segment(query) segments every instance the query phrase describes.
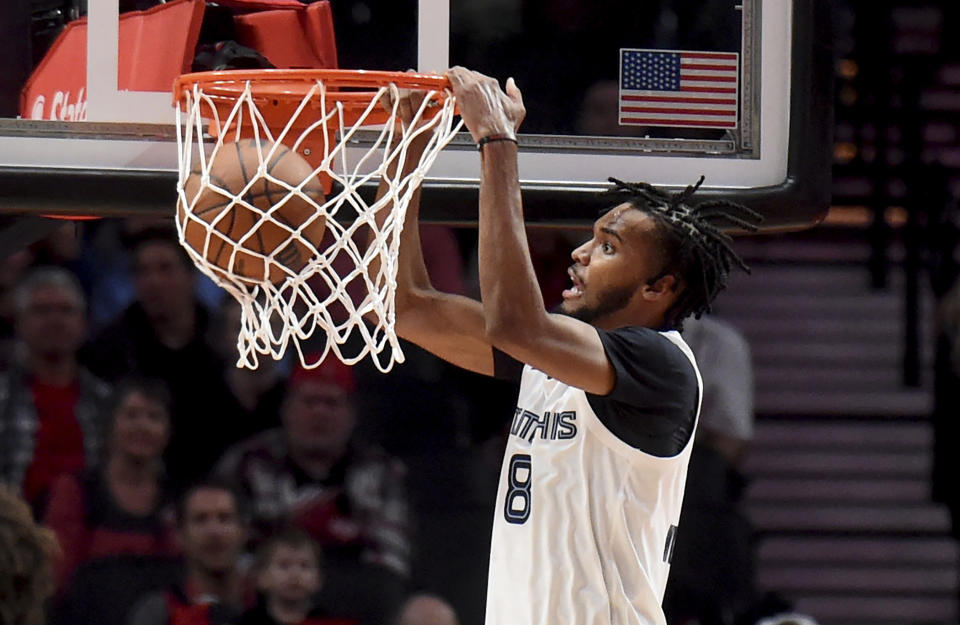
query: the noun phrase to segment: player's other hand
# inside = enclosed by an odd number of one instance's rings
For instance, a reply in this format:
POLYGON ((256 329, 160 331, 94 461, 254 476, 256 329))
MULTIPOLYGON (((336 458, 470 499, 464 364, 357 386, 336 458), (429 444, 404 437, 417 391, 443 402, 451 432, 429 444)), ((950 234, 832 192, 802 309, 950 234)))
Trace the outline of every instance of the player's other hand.
POLYGON ((526 115, 521 92, 511 77, 507 82, 505 91, 501 89, 497 80, 462 67, 453 67, 446 72, 456 99, 460 114, 475 142, 490 135, 504 135, 513 137, 526 115))
MULTIPOLYGON (((413 89, 387 89, 380 99, 380 103, 384 110, 394 116, 395 121, 401 123, 404 127, 408 127, 412 124, 422 126, 433 117, 429 109, 435 102, 428 103, 422 114, 419 114, 427 94, 425 91, 413 89)), ((409 74, 415 70, 408 70, 409 74)))
POLYGON ((421 126, 424 120, 424 115, 417 118, 416 114, 419 110, 425 94, 421 92, 402 89, 398 89, 396 96, 387 91, 381 99, 381 106, 389 113, 395 115, 394 120, 407 128, 415 119, 421 126), (394 112, 394 104, 396 101, 396 108, 394 112))

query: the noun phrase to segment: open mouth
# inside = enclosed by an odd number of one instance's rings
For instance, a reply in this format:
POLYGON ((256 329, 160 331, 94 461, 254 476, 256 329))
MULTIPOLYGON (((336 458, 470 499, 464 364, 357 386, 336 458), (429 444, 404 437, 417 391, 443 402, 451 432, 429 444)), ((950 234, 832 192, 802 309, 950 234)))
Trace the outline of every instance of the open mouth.
POLYGON ((578 298, 582 296, 584 287, 583 283, 572 266, 568 270, 568 274, 571 278, 572 284, 570 288, 566 289, 562 292, 562 296, 565 300, 578 298))

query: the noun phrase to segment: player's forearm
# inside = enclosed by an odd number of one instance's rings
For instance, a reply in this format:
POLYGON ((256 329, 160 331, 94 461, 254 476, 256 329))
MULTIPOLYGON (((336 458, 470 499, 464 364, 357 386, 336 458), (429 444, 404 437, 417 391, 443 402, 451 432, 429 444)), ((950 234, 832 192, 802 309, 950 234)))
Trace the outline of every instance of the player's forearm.
MULTIPOLYGON (((399 255, 397 261, 397 285, 394 297, 395 312, 398 323, 411 307, 411 297, 416 290, 432 289, 422 254, 418 226, 420 191, 419 187, 413 193, 407 207, 403 230, 400 236, 399 255)), ((368 254, 369 260, 368 275, 375 277, 381 273, 381 260, 389 251, 381 251, 371 254, 369 248, 376 245, 389 245, 389 242, 378 243, 376 236, 383 231, 387 219, 397 217, 395 201, 381 202, 392 193, 391 184, 399 178, 396 173, 397 163, 395 159, 387 168, 378 188, 375 205, 379 207, 374 216, 374 227, 370 228, 367 239, 368 254)), ((375 323, 380 321, 374 311, 367 313, 366 318, 375 323)), ((420 156, 419 152, 408 153, 407 161, 420 156)), ((393 225, 395 236, 399 229, 393 225)), ((389 279, 386 275, 383 280, 389 279)))
POLYGON ((517 146, 511 141, 488 143, 484 147, 480 196, 479 241, 479 268, 483 309, 488 335, 495 346, 500 341, 511 341, 535 328, 538 322, 547 316, 531 260, 525 232, 517 160, 517 146))
POLYGON ((433 290, 424 258, 420 236, 419 221, 421 189, 417 188, 413 194, 406 213, 400 244, 398 263, 398 290, 408 291, 412 289, 433 290))
POLYGON ((444 360, 462 368, 486 375, 493 375, 493 352, 486 338, 484 318, 480 303, 464 296, 442 293, 432 289, 428 291, 413 290, 406 301, 403 315, 398 312, 396 328, 398 336, 415 344, 444 360))
MULTIPOLYGON (((418 186, 413 193, 407 207, 400 242, 397 277, 398 287, 398 297, 403 298, 412 288, 429 289, 431 285, 422 252, 418 225, 421 190, 418 186)), ((419 160, 425 147, 426 139, 415 139, 408 148, 401 175, 397 176, 398 157, 388 164, 384 177, 380 182, 377 197, 378 201, 391 193, 391 181, 399 181, 412 171, 419 160)), ((378 230, 382 230, 386 218, 397 210, 393 202, 378 211, 376 221, 378 230)), ((398 195, 404 192, 402 188, 397 190, 398 195)))
MULTIPOLYGON (((493 375, 492 349, 486 340, 480 303, 466 297, 438 292, 431 283, 423 255, 419 227, 420 189, 416 189, 407 208, 399 251, 397 277, 397 289, 395 297, 396 329, 399 336, 457 366, 486 375, 493 375)), ((381 192, 386 193, 386 182, 381 182, 381 192)), ((407 157, 420 158, 418 152, 407 157)))

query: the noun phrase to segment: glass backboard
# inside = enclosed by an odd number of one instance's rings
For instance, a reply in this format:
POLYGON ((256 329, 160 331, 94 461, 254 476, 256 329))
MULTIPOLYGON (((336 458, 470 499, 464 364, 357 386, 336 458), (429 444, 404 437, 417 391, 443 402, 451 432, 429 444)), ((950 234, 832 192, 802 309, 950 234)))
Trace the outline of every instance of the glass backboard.
MULTIPOLYGON (((528 113, 521 134, 520 168, 529 223, 562 226, 590 223, 603 203, 594 193, 606 187, 607 177, 681 187, 706 177, 700 196, 741 200, 766 215, 766 229, 805 227, 823 218, 829 202, 832 63, 827 0, 664 0, 641 4, 619 0, 599 4, 585 0, 334 0, 303 5, 299 0, 226 0, 215 4, 197 0, 47 0, 35 3, 29 15, 8 15, 7 57, 18 61, 3 71, 0 129, 0 211, 60 214, 173 214, 177 160, 171 86, 173 77, 221 56, 246 68, 265 60, 274 67, 320 66, 361 69, 440 71, 451 65, 464 65, 504 80, 512 75, 522 89, 528 113), (248 44, 224 52, 223 41, 248 44)), ((475 221, 479 157, 465 132, 437 160, 425 181, 424 214, 432 220, 464 224, 475 221)))

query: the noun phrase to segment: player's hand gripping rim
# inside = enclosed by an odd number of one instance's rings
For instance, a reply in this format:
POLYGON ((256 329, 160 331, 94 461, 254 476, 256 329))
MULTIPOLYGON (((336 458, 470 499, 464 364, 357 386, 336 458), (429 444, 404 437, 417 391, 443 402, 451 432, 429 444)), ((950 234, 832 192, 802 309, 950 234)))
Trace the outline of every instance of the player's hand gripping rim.
POLYGON ((498 80, 459 66, 447 70, 446 75, 450 81, 460 114, 472 137, 479 144, 487 137, 501 137, 513 141, 526 113, 521 92, 512 77, 507 80, 505 90, 501 90, 498 80))
MULTIPOLYGON (((417 129, 428 126, 434 117, 432 110, 438 107, 439 103, 435 95, 429 99, 424 107, 424 101, 430 93, 422 90, 399 88, 394 85, 390 85, 381 98, 381 105, 392 117, 395 123, 401 126, 403 130, 409 132, 412 124, 417 129)), ((408 73, 415 73, 415 70, 407 70, 408 73)))

